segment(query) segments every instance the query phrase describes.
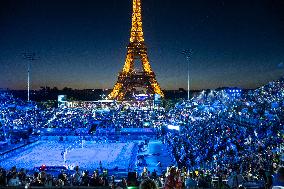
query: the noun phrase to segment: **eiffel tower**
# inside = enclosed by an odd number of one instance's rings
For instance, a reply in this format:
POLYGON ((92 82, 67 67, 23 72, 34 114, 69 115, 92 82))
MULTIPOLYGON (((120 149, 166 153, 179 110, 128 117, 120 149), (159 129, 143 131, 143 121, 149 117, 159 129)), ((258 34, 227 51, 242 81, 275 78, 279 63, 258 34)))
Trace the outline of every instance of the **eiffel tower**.
POLYGON ((125 100, 137 89, 134 88, 144 88, 147 94, 158 94, 164 97, 164 95, 155 77, 156 77, 150 65, 147 53, 147 48, 144 41, 144 36, 142 27, 141 4, 141 0, 133 0, 133 4, 132 23, 130 41, 129 45, 127 47, 127 53, 125 62, 123 68, 121 72, 119 72, 118 79, 112 91, 108 96, 108 99, 125 100), (135 60, 140 60, 142 63, 142 69, 138 70, 134 68, 134 64, 135 60))

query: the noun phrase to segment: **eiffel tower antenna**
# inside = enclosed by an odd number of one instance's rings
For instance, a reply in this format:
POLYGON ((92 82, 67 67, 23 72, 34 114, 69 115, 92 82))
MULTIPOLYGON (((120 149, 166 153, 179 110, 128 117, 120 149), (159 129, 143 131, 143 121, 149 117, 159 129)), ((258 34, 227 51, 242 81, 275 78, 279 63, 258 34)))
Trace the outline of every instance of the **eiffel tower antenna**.
POLYGON ((144 37, 142 25, 141 0, 133 0, 132 24, 131 29, 130 38, 130 42, 127 47, 127 53, 125 62, 122 71, 118 75, 118 79, 116 83, 113 88, 112 92, 108 95, 108 99, 125 100, 129 97, 128 96, 134 92, 136 88, 142 88, 146 89, 147 94, 158 94, 162 97, 165 97, 156 79, 155 73, 153 72, 149 62, 146 45, 144 42, 144 37), (142 70, 136 70, 134 66, 135 60, 141 60, 142 64, 142 70))

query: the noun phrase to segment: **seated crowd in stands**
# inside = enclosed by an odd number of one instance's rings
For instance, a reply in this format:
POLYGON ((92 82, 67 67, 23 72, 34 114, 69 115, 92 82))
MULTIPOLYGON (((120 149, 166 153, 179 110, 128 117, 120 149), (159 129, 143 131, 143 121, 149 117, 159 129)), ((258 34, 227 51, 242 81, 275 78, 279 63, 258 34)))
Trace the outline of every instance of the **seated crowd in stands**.
MULTIPOLYGON (((187 170, 186 177, 195 180, 205 180, 209 177, 226 178, 235 175, 242 177, 247 181, 263 180, 267 186, 272 185, 272 177, 283 162, 283 154, 284 130, 283 126, 284 114, 284 80, 277 80, 257 89, 243 92, 238 95, 234 95, 225 90, 220 90, 204 92, 188 101, 182 101, 176 104, 174 108, 167 111, 163 109, 151 110, 132 109, 124 105, 118 105, 108 111, 100 113, 91 108, 40 108, 35 105, 15 98, 7 93, 0 93, 0 138, 3 142, 9 140, 11 131, 33 128, 90 128, 98 120, 107 120, 103 127, 123 128, 134 127, 144 127, 144 122, 149 122, 151 127, 160 128, 160 138, 168 147, 179 170, 187 170), (179 126, 179 131, 172 130, 162 131, 161 122, 165 127, 169 125, 179 126), (196 169, 199 173, 195 174, 196 169)), ((12 169, 7 174, 5 170, 1 170, 1 183, 5 174, 7 184, 25 181, 22 171, 18 172, 12 169)), ((62 172, 61 178, 52 179, 52 185, 68 184, 73 183, 72 176, 66 178, 62 172)), ((42 176, 43 173, 36 173, 30 180, 31 185, 42 183, 40 179, 48 180, 51 176, 42 176)), ((99 175, 84 173, 80 177, 80 185, 90 184, 90 179, 99 175)), ((167 179, 180 180, 185 183, 185 172, 174 171, 169 173, 176 175, 167 179), (184 178, 178 179, 179 175, 184 178)), ((106 183, 103 177, 98 183, 106 183)))

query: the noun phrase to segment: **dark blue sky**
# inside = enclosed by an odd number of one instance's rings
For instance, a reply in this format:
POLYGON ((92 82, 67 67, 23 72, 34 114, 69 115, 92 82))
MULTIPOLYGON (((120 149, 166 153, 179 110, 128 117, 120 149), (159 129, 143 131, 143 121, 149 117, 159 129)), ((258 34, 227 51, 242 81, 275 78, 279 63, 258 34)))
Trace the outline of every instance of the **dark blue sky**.
MULTIPOLYGON (((163 89, 176 89, 180 87, 187 88, 187 62, 181 52, 185 49, 194 49, 190 63, 190 89, 216 88, 226 86, 253 88, 284 76, 284 0, 143 0, 143 26, 150 62, 160 84, 163 89)), ((66 86, 74 88, 112 88, 124 63, 130 33, 132 0, 0 0, 0 88, 21 89, 26 88, 27 72, 27 62, 21 55, 25 52, 36 52, 37 60, 33 61, 31 70, 32 88, 37 89, 41 86, 55 86, 62 88, 66 86)))

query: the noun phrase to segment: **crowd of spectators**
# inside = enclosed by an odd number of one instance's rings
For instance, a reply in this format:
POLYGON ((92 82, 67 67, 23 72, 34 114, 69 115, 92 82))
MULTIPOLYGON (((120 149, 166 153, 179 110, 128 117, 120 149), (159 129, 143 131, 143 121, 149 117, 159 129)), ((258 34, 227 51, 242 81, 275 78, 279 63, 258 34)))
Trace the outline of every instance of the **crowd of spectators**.
POLYGON ((180 132, 168 132, 165 138, 165 143, 167 143, 179 167, 187 167, 193 170, 209 170, 211 175, 227 177, 236 173, 244 176, 246 180, 265 180, 266 184, 271 184, 271 176, 283 161, 283 157, 281 158, 284 139, 283 132, 284 98, 284 81, 271 82, 267 85, 253 91, 234 96, 225 90, 205 92, 187 102, 187 101, 177 104, 175 108, 168 113, 169 124, 180 125, 180 132))
POLYGON ((170 167, 163 175, 157 175, 155 171, 151 173, 144 169, 142 173, 136 176, 134 179, 130 177, 123 177, 109 176, 104 170, 103 172, 98 169, 92 172, 87 170, 81 171, 77 165, 72 172, 66 170, 62 170, 57 174, 51 173, 43 167, 33 173, 28 172, 24 169, 19 170, 15 167, 13 167, 9 170, 7 170, 0 168, 0 187, 10 186, 11 187, 23 187, 27 188, 38 187, 48 188, 57 187, 74 187, 72 188, 81 187, 103 187, 117 189, 125 189, 129 187, 136 187, 140 185, 140 188, 145 189, 152 189, 163 188, 167 189, 200 188, 260 188, 284 187, 284 167, 280 167, 271 177, 268 185, 265 181, 251 182, 247 182, 245 178, 241 175, 234 173, 226 180, 221 176, 215 177, 206 172, 202 171, 203 170, 190 172, 185 169, 179 169, 176 167, 170 167))
MULTIPOLYGON (((11 131, 40 128, 66 128, 70 129, 83 128, 92 128, 96 121, 101 120, 104 124, 99 127, 120 128, 127 128, 131 127, 140 128, 147 127, 164 128, 170 125, 177 126, 179 130, 168 130, 168 132, 161 132, 161 138, 168 148, 179 170, 169 171, 169 175, 174 174, 173 178, 179 180, 184 186, 186 179, 193 180, 187 182, 199 181, 202 177, 206 180, 206 175, 210 175, 211 180, 215 177, 227 180, 234 175, 243 177, 245 181, 258 180, 263 180, 267 186, 272 185, 272 176, 283 162, 283 146, 284 138, 283 134, 284 106, 284 79, 269 83, 255 90, 244 91, 235 89, 228 89, 204 91, 189 101, 181 101, 168 111, 162 108, 156 109, 151 108, 145 109, 141 108, 139 104, 134 106, 123 104, 116 104, 103 110, 92 107, 78 108, 40 108, 35 104, 22 101, 5 92, 0 93, 0 141, 8 141, 11 131)), ((106 180, 98 178, 98 173, 91 174, 87 172, 80 174, 80 185, 94 185, 91 183, 100 183, 106 186, 106 180), (89 178, 84 179, 84 175, 89 178)), ((13 169, 7 174, 5 170, 1 171, 0 180, 6 174, 6 184, 17 182, 17 177, 20 182, 24 183, 23 171, 17 172, 13 169)), ((47 183, 49 176, 42 172, 35 174, 29 182, 32 185, 47 183)), ((61 178, 54 179, 48 184, 57 185, 63 184, 68 185, 74 185, 74 178, 71 176, 65 179, 61 178)))

